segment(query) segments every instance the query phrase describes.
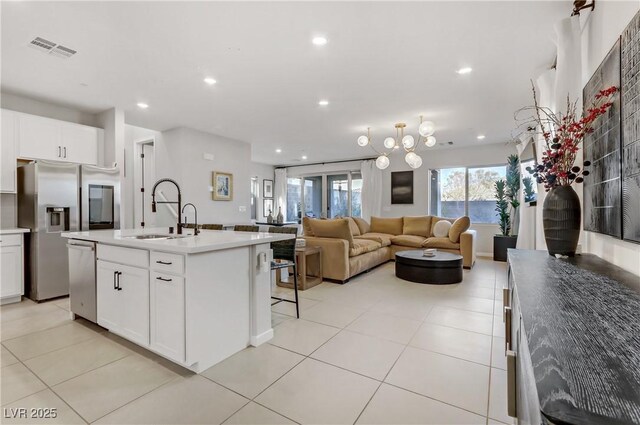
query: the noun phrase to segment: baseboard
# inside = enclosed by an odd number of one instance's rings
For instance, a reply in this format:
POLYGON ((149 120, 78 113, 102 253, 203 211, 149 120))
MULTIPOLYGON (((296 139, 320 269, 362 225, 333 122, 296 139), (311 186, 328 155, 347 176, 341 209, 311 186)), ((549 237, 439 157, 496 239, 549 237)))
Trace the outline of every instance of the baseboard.
POLYGON ((262 334, 255 336, 251 336, 250 340, 250 344, 255 347, 259 346, 273 338, 274 334, 273 330, 272 328, 267 331, 262 333, 262 334))
POLYGON ((491 251, 490 253, 484 252, 477 252, 476 255, 478 257, 484 257, 493 258, 493 254, 491 251))

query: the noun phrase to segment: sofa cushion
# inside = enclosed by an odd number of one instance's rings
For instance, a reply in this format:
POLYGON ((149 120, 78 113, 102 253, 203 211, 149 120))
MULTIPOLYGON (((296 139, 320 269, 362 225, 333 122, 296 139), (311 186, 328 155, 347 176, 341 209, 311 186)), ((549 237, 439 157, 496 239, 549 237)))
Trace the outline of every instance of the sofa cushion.
POLYGON ((361 232, 359 227, 355 221, 352 217, 346 217, 347 221, 348 219, 350 229, 353 236, 357 236, 361 235, 361 232))
POLYGON ((404 246, 420 248, 426 240, 426 238, 422 236, 410 235, 399 235, 391 238, 391 242, 395 245, 399 245, 404 246))
POLYGON ((349 250, 349 257, 353 257, 380 249, 382 246, 380 243, 372 240, 362 239, 354 239, 353 245, 349 250))
POLYGON ((359 236, 355 239, 366 239, 375 241, 380 243, 384 247, 391 246, 391 239, 394 235, 382 233, 369 232, 359 236))
POLYGON ((370 232, 370 227, 369 223, 365 220, 359 217, 352 217, 353 219, 356 223, 359 228, 360 232, 361 235, 370 232))
POLYGON ((353 247, 353 238, 349 224, 348 219, 321 220, 316 219, 310 219, 309 223, 314 236, 318 237, 335 238, 347 240, 350 248, 353 247))
POLYGON ((413 235, 426 237, 430 237, 431 227, 431 216, 421 216, 417 217, 403 217, 403 235, 413 235))
POLYGON ((403 217, 395 218, 389 218, 371 217, 370 233, 379 233, 395 235, 399 235, 403 233, 403 217))
POLYGON ((302 221, 303 227, 303 234, 306 236, 314 236, 313 232, 311 228, 310 221, 311 219, 307 217, 303 217, 302 221))
POLYGON ((452 223, 456 220, 455 219, 440 217, 436 216, 432 216, 431 223, 431 228, 430 237, 433 237, 434 235, 433 231, 435 226, 439 221, 444 220, 448 221, 451 223, 452 223))
POLYGON ((450 229, 449 230, 449 238, 451 242, 458 243, 460 240, 460 235, 470 228, 470 218, 466 215, 455 220, 450 229))
POLYGON ((445 249, 460 250, 460 244, 451 242, 448 237, 442 237, 440 238, 436 237, 432 237, 427 239, 423 244, 422 247, 427 248, 436 248, 445 249))

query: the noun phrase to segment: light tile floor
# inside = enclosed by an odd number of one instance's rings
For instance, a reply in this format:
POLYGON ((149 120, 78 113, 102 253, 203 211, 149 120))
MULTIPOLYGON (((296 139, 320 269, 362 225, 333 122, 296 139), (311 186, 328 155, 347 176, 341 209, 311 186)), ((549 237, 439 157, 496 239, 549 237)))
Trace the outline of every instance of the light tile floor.
MULTIPOLYGON (((347 424, 475 424, 514 423, 506 413, 506 365, 503 354, 504 330, 501 314, 501 289, 506 279, 506 265, 481 258, 472 271, 465 271, 463 284, 441 286, 421 285, 396 279, 392 262, 341 285, 326 282, 301 293, 301 319, 296 321, 294 306, 285 302, 273 307, 274 339, 258 348, 249 347, 197 376, 88 322, 70 320, 68 298, 37 304, 30 301, 0 307, 1 337, 0 402, 5 413, 20 408, 56 408, 57 417, 47 420, 1 418, 3 423, 173 423, 278 424, 300 423, 347 424)), ((292 297, 291 289, 273 288, 275 292, 292 297)))

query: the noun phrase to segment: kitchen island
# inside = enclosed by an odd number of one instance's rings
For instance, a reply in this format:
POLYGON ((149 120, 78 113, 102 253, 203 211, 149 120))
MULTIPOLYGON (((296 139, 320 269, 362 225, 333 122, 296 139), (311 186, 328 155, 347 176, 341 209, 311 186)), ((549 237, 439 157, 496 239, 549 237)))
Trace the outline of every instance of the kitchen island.
POLYGON ((271 291, 270 280, 271 242, 292 239, 295 235, 222 231, 202 231, 198 236, 168 234, 166 229, 104 230, 62 233, 62 237, 78 241, 95 242, 97 323, 110 331, 193 371, 199 373, 250 345, 258 346, 272 338, 270 298, 271 291))

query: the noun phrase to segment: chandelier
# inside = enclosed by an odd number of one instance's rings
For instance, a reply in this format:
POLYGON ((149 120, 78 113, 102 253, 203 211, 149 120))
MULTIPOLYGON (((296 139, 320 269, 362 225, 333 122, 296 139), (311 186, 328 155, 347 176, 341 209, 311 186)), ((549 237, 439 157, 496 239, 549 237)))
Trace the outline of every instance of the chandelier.
POLYGON ((370 128, 367 128, 367 135, 361 135, 357 140, 358 145, 362 147, 369 145, 378 155, 375 162, 377 167, 382 170, 386 169, 390 164, 389 156, 396 150, 403 148, 405 152, 405 162, 413 169, 419 168, 422 164, 422 159, 415 151, 422 142, 428 147, 433 147, 436 143, 436 139, 433 135, 435 131, 434 123, 430 121, 423 121, 423 117, 420 115, 420 121, 417 140, 412 135, 404 134, 406 123, 395 123, 396 137, 388 137, 383 141, 383 145, 386 151, 381 151, 375 148, 371 142, 370 128))

